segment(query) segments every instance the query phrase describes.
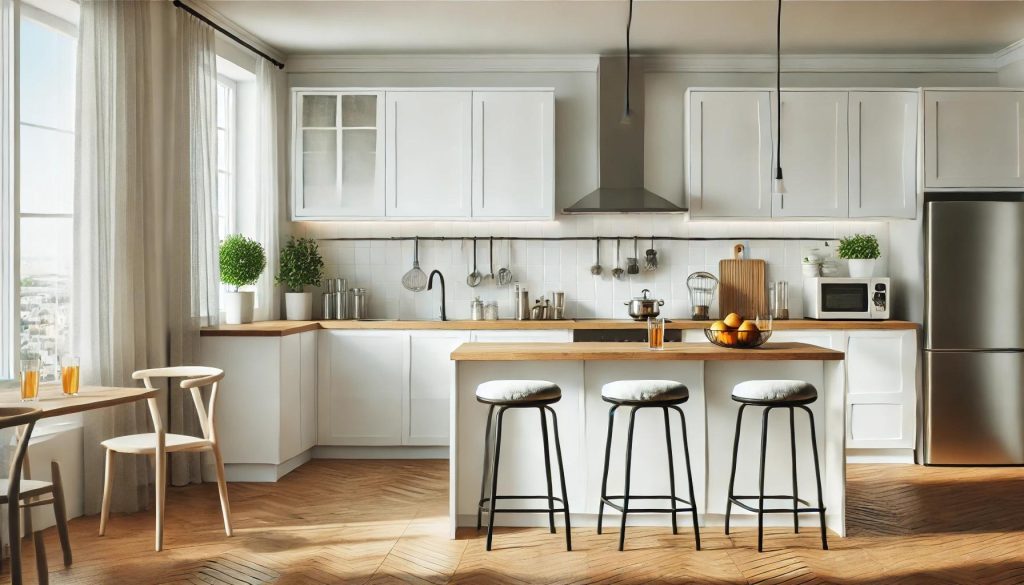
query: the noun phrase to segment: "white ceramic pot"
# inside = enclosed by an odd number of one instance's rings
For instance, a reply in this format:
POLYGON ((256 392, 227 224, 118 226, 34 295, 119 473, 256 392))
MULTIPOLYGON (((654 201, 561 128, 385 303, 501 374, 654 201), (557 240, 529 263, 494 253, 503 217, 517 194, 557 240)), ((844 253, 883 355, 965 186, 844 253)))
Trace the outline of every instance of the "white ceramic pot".
POLYGON ((819 277, 821 274, 821 265, 817 263, 802 263, 802 275, 806 278, 810 278, 819 277))
POLYGON ((307 321, 312 319, 312 303, 313 297, 311 292, 285 292, 286 316, 286 320, 296 320, 307 321))
POLYGON ((848 259, 848 265, 850 277, 857 278, 868 278, 873 276, 877 259, 848 259))
POLYGON ((255 293, 251 291, 240 291, 238 292, 229 292, 225 294, 225 323, 230 325, 251 323, 253 320, 255 293))

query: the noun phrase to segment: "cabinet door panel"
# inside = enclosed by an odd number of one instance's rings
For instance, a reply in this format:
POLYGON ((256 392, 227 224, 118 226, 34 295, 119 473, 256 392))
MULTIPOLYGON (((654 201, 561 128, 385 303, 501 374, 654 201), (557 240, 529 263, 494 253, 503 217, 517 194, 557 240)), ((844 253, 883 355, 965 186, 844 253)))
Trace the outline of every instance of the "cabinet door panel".
POLYGON ((925 187, 956 187, 1023 188, 1024 181, 1024 92, 1002 91, 925 91, 925 187))
POLYGON ((451 352, 470 338, 466 332, 411 332, 409 339, 409 389, 404 418, 403 445, 448 445, 450 433, 450 401, 451 385, 454 378, 454 363, 450 358, 451 352))
POLYGON ((385 332, 343 332, 333 331, 322 333, 328 345, 327 351, 322 353, 329 360, 329 364, 321 364, 321 372, 327 371, 328 379, 326 384, 321 383, 318 405, 319 445, 400 445, 402 440, 401 412, 406 385, 407 337, 405 333, 385 332))
POLYGON ((300 336, 295 335, 281 337, 280 350, 278 358, 280 364, 279 395, 280 428, 279 445, 280 460, 285 461, 301 453, 300 443, 301 425, 301 349, 300 336))
POLYGON ((426 92, 388 92, 386 97, 387 109, 387 215, 397 217, 466 217, 470 215, 472 179, 472 92, 426 92))
POLYGON ((554 94, 549 91, 510 91, 506 92, 473 92, 473 216, 482 218, 535 219, 549 219, 554 217, 554 94))
POLYGON ((765 217, 771 214, 770 202, 772 142, 769 110, 771 94, 767 91, 697 91, 690 94, 689 114, 688 173, 688 194, 691 217, 765 217))
POLYGON ((916 366, 917 360, 916 331, 850 331, 847 337, 846 360, 848 394, 847 427, 847 448, 913 448, 916 441, 916 366))
POLYGON ((349 217, 378 217, 384 215, 383 92, 355 92, 301 91, 293 93, 292 214, 295 219, 339 219, 349 217))
MULTIPOLYGON (((316 411, 317 413, 316 394, 317 356, 317 331, 309 331, 300 334, 300 353, 299 408, 300 452, 312 448, 316 443, 317 431, 316 411)), ((285 379, 282 383, 289 383, 285 379)))
POLYGON ((849 217, 889 217, 912 218, 916 216, 917 166, 917 129, 919 92, 852 92, 849 97, 849 178, 850 188, 849 217))
POLYGON ((848 124, 847 120, 848 96, 846 92, 782 92, 782 166, 784 173, 786 193, 773 195, 773 215, 780 217, 848 217, 848 124))

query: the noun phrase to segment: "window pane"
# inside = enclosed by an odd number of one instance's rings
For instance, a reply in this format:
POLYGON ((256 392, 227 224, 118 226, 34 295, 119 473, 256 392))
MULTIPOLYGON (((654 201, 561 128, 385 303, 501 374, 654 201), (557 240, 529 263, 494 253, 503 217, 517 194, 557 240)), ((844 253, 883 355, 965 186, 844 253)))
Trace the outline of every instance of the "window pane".
POLYGON ((230 138, 229 133, 223 129, 218 129, 216 138, 217 142, 217 169, 223 171, 230 170, 229 148, 230 144, 229 142, 230 138))
POLYGON ((342 97, 342 118, 344 127, 376 127, 377 113, 377 96, 373 95, 347 95, 342 97))
POLYGON ((20 75, 21 79, 20 94, 21 121, 69 131, 74 131, 75 69, 76 65, 75 50, 76 42, 73 38, 35 21, 22 17, 21 24, 20 75))
POLYGON ((332 130, 304 130, 303 135, 303 194, 305 206, 313 208, 329 205, 336 200, 337 164, 337 132, 332 130))
POLYGON ((217 90, 217 127, 225 128, 228 126, 230 89, 224 85, 218 83, 217 90))
POLYGON ((70 299, 72 244, 72 220, 68 218, 22 218, 21 223, 20 304, 21 328, 21 353, 23 357, 39 357, 47 371, 47 375, 52 375, 60 354, 69 352, 70 342, 70 299))
POLYGON ((376 166, 376 130, 346 130, 343 138, 344 144, 342 166, 342 196, 347 199, 365 201, 371 198, 375 190, 376 166))
POLYGON ((74 163, 74 136, 63 132, 23 125, 21 129, 20 159, 21 179, 21 190, 20 201, 22 213, 71 213, 73 209, 74 163))
POLYGON ((334 127, 336 124, 336 110, 337 104, 335 96, 321 95, 307 95, 303 97, 303 127, 334 127))

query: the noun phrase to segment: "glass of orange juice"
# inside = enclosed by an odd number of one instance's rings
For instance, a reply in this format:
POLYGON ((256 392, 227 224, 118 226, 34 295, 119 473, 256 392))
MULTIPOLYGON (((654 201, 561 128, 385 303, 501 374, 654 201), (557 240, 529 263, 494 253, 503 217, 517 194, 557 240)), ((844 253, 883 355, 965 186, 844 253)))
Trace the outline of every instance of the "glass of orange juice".
POLYGON ((36 359, 26 359, 20 361, 21 389, 21 399, 23 402, 38 401, 40 371, 40 360, 36 359))
POLYGON ((63 355, 60 359, 62 389, 65 396, 74 396, 78 394, 79 390, 80 361, 78 356, 74 355, 63 355))
POLYGON ((648 318, 648 335, 649 349, 656 350, 664 350, 665 318, 648 318))

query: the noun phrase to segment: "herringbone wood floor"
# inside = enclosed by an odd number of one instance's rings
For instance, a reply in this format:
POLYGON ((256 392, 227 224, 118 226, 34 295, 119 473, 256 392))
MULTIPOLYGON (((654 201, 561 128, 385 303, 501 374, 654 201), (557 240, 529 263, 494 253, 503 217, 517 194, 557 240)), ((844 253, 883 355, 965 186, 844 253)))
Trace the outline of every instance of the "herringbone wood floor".
MULTIPOLYGON (((731 538, 710 527, 702 533, 705 550, 695 553, 689 529, 673 537, 667 529, 639 528, 630 530, 625 553, 616 552, 616 528, 598 537, 591 528, 574 530, 574 552, 565 552, 563 536, 536 529, 503 529, 496 537, 496 551, 486 553, 482 537, 467 530, 455 541, 447 540, 447 463, 442 461, 313 461, 274 484, 230 484, 236 537, 226 538, 220 528, 217 494, 213 484, 171 489, 169 496, 165 552, 152 553, 152 514, 113 517, 106 538, 96 537, 97 517, 80 518, 70 522, 75 559, 72 569, 62 568, 54 530, 46 531, 52 584, 211 584, 460 583, 626 583, 919 584, 1024 584, 1024 468, 929 468, 905 465, 849 467, 850 538, 830 538, 831 551, 820 551, 814 529, 797 536, 779 528, 767 531, 765 553, 756 553, 756 531, 741 527, 731 538)), ((32 547, 26 540, 26 584, 35 581, 32 547)))

